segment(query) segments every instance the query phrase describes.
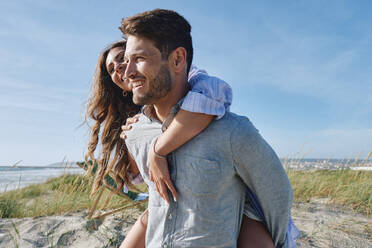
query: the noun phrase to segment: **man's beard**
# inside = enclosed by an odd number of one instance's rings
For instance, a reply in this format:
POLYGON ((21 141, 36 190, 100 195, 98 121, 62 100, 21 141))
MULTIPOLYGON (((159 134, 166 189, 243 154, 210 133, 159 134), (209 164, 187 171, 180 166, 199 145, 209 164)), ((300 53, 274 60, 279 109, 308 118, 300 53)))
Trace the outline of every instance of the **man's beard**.
POLYGON ((156 103, 158 100, 164 97, 170 92, 172 83, 169 69, 167 65, 162 65, 157 76, 153 79, 149 81, 148 80, 149 91, 142 95, 133 95, 133 102, 137 105, 147 105, 156 103))

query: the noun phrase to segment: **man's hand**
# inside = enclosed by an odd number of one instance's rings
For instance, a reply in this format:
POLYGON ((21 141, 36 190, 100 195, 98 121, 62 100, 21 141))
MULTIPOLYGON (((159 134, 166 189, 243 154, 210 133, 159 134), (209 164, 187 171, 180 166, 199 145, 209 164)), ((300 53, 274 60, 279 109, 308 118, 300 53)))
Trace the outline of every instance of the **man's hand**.
POLYGON ((178 196, 173 184, 170 178, 167 159, 158 156, 154 153, 154 149, 153 145, 150 149, 149 154, 149 171, 150 181, 154 182, 156 187, 157 192, 161 195, 160 196, 168 202, 168 204, 170 203, 169 196, 167 191, 167 187, 171 192, 173 196, 175 202, 178 196))
POLYGON ((136 114, 136 115, 130 118, 127 118, 125 125, 121 126, 122 131, 120 135, 120 138, 125 139, 126 139, 126 137, 125 132, 131 129, 132 128, 131 124, 133 124, 137 122, 138 122, 138 118, 139 118, 141 114, 136 114))

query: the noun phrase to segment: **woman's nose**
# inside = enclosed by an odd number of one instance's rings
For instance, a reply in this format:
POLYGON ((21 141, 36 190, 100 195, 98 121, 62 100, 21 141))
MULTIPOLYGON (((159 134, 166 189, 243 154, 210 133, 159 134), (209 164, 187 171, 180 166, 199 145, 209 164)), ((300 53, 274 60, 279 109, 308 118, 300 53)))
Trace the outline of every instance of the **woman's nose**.
POLYGON ((116 67, 116 71, 118 74, 123 75, 125 72, 126 66, 127 65, 123 63, 119 63, 116 67))

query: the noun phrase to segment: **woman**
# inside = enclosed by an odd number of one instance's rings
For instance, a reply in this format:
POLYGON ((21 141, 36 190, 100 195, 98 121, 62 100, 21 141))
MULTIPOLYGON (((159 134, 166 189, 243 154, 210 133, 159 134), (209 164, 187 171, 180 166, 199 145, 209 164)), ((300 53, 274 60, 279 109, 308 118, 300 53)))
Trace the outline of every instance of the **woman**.
MULTIPOLYGON (((99 58, 92 88, 92 93, 88 101, 87 116, 95 121, 91 131, 91 138, 88 147, 88 152, 86 159, 95 159, 94 154, 98 143, 101 126, 103 126, 101 137, 102 150, 98 162, 100 166, 93 185, 92 194, 96 193, 105 175, 111 170, 115 172, 115 179, 120 190, 126 184, 130 185, 132 181, 138 174, 138 170, 134 162, 130 158, 124 142, 119 136, 121 131, 120 126, 125 122, 127 118, 133 116, 140 111, 140 107, 133 104, 131 90, 128 85, 123 79, 124 67, 123 63, 125 48, 125 40, 114 44, 103 51, 99 58)), ((158 138, 158 143, 166 154, 174 150, 202 131, 213 119, 216 115, 220 117, 225 113, 194 113, 181 110, 174 119, 187 120, 187 124, 188 128, 184 128, 171 124, 167 130, 158 138)), ((252 247, 275 247, 270 235, 262 223, 248 218, 244 216, 238 243, 239 247, 245 247, 248 243, 252 247), (248 230, 255 230, 254 234, 248 230)), ((127 236, 121 247, 145 247, 145 236, 147 220, 147 211, 145 211, 137 221, 127 236)), ((220 100, 219 103, 227 109, 231 103, 231 97, 225 95, 221 99, 221 94, 227 93, 223 91, 216 94, 208 93, 201 91, 201 92, 220 100)), ((166 163, 166 160, 156 155, 157 146, 150 154, 150 161, 155 164, 156 169, 156 163, 166 163)), ((171 182, 164 184, 163 187, 168 187, 174 197, 178 196, 171 182)), ((158 190, 162 197, 168 201, 168 194, 159 185, 158 190)))

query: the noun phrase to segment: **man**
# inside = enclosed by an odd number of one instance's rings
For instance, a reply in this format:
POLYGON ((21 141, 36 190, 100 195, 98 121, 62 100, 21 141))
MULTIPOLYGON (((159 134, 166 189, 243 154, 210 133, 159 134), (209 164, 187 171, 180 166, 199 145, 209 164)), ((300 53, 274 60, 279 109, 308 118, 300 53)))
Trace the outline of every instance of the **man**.
MULTIPOLYGON (((178 198, 167 204, 155 190, 155 186, 149 179, 147 163, 147 154, 156 142, 156 137, 165 129, 177 110, 178 105, 187 92, 187 77, 192 61, 193 53, 189 22, 174 11, 156 9, 152 11, 141 13, 123 20, 121 29, 127 40, 125 59, 127 65, 125 75, 132 87, 134 103, 145 106, 138 123, 127 134, 127 148, 135 160, 144 179, 149 186, 149 212, 145 246, 152 247, 236 247, 243 211, 253 222, 264 221, 277 247, 285 247, 286 232, 292 201, 292 191, 286 174, 277 156, 246 117, 239 116, 232 113, 226 113, 222 119, 215 121, 199 135, 168 156, 170 175, 178 193, 178 198), (245 206, 246 185, 253 192, 262 208, 265 219, 261 220, 252 206, 245 206)), ((256 229, 246 234, 253 237, 256 229)))

